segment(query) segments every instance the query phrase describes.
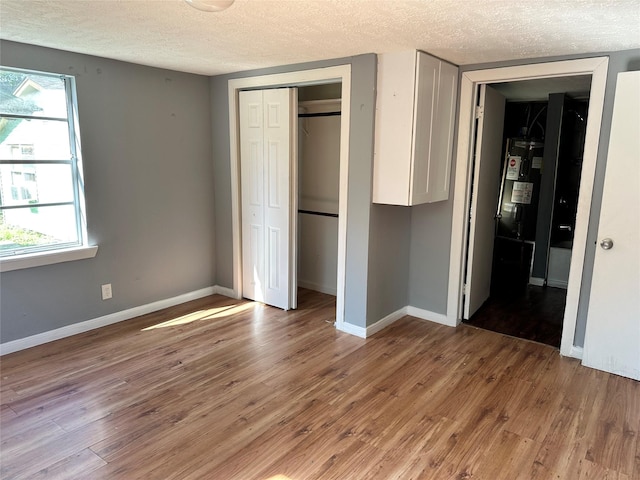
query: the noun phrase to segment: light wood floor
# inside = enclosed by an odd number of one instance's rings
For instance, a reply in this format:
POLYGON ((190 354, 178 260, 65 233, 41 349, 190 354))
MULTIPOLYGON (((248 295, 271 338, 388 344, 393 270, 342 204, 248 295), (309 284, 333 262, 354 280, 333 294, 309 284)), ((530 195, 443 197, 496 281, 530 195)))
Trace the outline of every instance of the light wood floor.
POLYGON ((455 329, 407 317, 366 341, 336 331, 333 326, 334 298, 304 290, 298 311, 286 312, 261 305, 215 296, 59 341, 1 357, 1 478, 120 479, 293 479, 640 479, 640 383, 582 367, 578 361, 561 358, 556 349, 463 325, 455 329))

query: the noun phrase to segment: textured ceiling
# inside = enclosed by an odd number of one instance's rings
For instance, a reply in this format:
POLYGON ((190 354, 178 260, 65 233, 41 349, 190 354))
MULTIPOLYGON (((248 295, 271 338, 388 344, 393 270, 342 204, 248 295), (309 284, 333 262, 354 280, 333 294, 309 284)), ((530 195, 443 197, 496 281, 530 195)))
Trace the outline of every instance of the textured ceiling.
POLYGON ((238 0, 225 12, 211 13, 195 10, 182 0, 0 0, 0 38, 188 72, 212 75, 265 67, 370 53, 420 49, 459 65, 525 58, 620 50, 640 47, 640 0, 272 0, 238 0))

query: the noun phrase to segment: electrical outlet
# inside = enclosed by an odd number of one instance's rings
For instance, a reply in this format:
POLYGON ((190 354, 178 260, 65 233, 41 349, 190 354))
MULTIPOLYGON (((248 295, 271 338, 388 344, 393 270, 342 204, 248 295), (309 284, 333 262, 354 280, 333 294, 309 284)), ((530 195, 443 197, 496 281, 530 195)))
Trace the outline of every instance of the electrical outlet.
POLYGON ((102 292, 102 300, 112 299, 112 288, 111 284, 105 284, 101 286, 102 292))

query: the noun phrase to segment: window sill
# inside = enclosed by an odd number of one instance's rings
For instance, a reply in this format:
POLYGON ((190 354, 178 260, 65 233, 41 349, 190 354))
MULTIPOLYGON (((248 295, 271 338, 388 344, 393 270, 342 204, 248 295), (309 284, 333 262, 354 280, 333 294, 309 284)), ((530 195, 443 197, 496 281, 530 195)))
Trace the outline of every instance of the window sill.
POLYGON ((61 250, 35 253, 13 257, 4 258, 0 259, 0 272, 5 272, 36 267, 71 261, 86 259, 95 257, 98 250, 98 246, 84 246, 61 250))

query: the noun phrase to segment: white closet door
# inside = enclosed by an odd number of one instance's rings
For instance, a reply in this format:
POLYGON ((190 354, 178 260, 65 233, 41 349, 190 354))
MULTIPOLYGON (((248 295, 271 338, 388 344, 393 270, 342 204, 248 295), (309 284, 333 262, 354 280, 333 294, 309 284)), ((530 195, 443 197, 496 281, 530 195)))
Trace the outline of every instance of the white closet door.
POLYGON ((256 301, 264 302, 265 298, 263 285, 264 277, 264 201, 263 118, 263 104, 261 91, 243 91, 239 93, 240 116, 240 124, 241 190, 242 228, 242 250, 243 296, 256 301))
POLYGON ((640 215, 637 210, 640 203, 640 72, 625 72, 618 75, 611 130, 602 203, 587 320, 583 358, 583 365, 640 380, 640 215))
POLYGON ((294 162, 297 116, 291 114, 296 102, 296 89, 275 89, 271 90, 240 92, 240 115, 242 234, 243 294, 247 298, 284 309, 295 308, 295 243, 292 235, 295 231, 295 216, 291 214, 296 206, 292 194, 295 189, 295 171, 294 162))
POLYGON ((490 293, 495 227, 495 221, 500 185, 500 172, 505 106, 505 98, 494 89, 482 84, 480 94, 480 113, 478 123, 475 153, 473 196, 471 203, 471 214, 466 281, 467 285, 464 306, 464 318, 469 319, 488 298, 490 293))

